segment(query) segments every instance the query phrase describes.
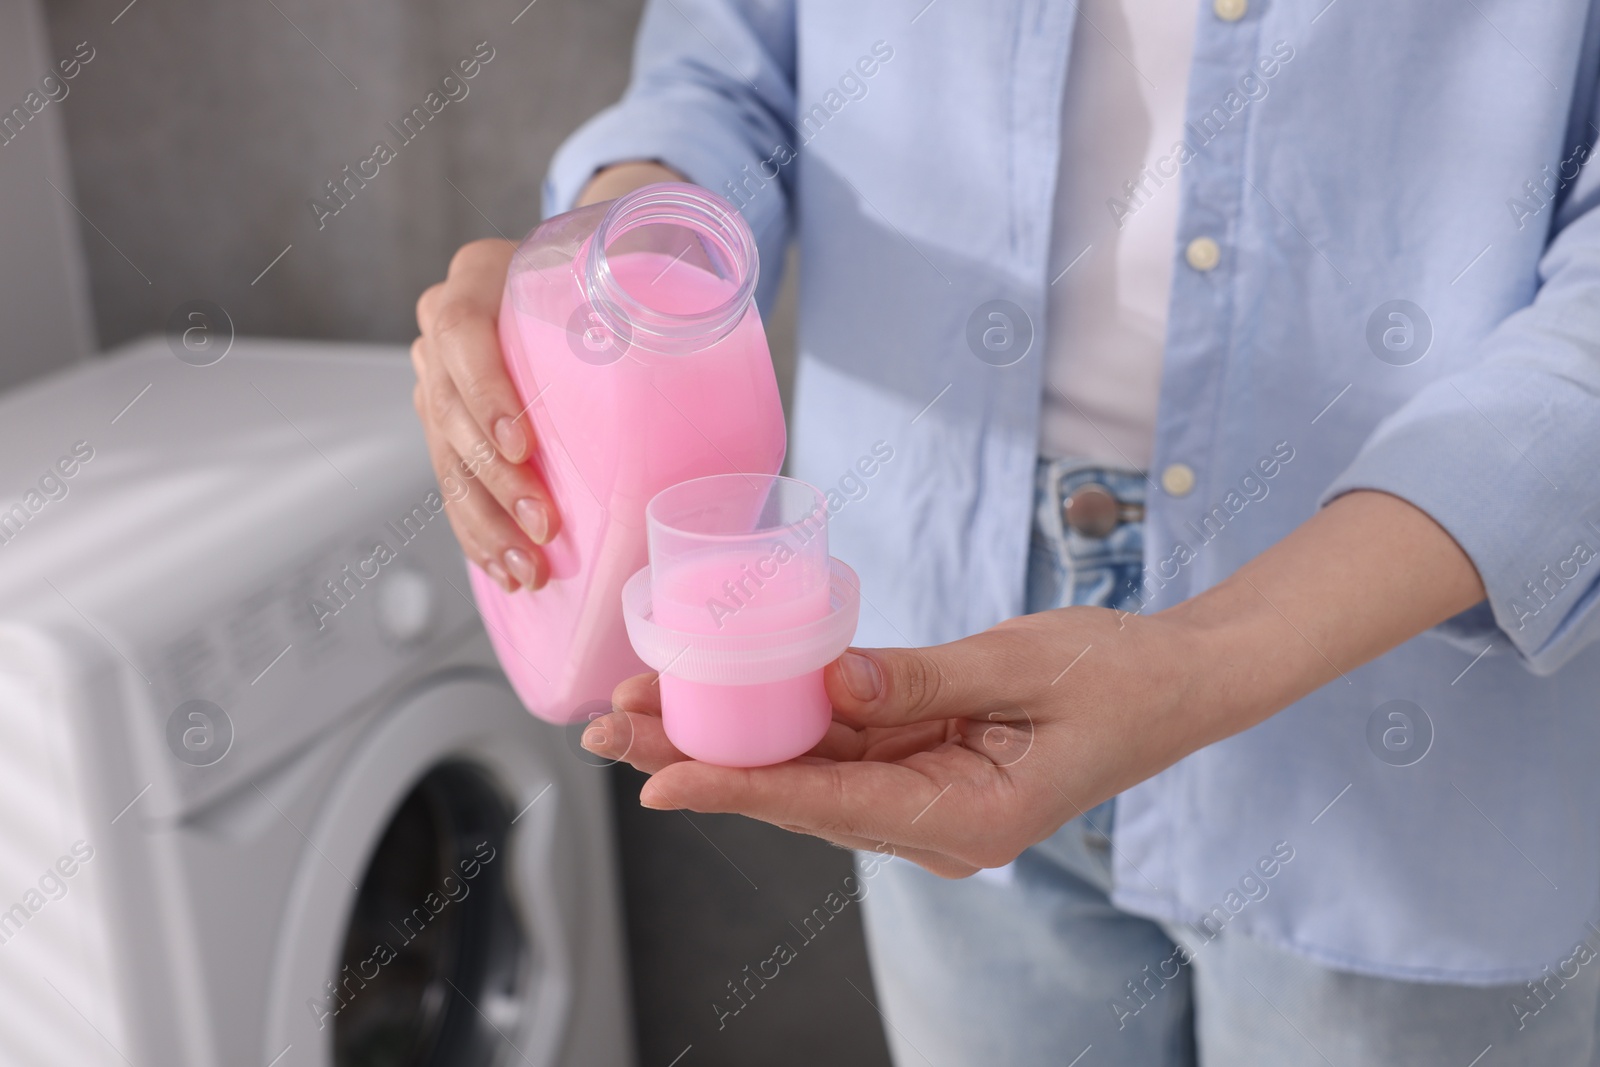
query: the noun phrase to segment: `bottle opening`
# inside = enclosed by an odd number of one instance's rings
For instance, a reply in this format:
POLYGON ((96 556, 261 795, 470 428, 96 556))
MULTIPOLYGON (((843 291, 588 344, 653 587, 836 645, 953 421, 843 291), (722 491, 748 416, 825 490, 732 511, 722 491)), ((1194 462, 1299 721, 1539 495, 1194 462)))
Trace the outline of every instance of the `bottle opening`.
POLYGON ((760 270, 755 240, 745 221, 729 203, 710 191, 680 182, 647 185, 615 201, 594 232, 584 271, 591 305, 608 328, 634 345, 669 354, 697 351, 721 339, 740 323, 751 303, 760 270))

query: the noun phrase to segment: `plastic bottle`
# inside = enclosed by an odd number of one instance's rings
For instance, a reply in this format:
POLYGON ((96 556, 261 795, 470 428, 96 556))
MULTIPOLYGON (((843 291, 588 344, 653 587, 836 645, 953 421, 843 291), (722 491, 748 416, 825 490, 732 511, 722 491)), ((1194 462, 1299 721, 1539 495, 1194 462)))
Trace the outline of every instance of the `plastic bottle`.
POLYGON ((555 723, 573 722, 604 710, 618 681, 647 669, 630 647, 621 612, 620 589, 647 561, 644 509, 656 492, 681 481, 718 473, 775 474, 782 464, 787 436, 768 346, 753 299, 758 273, 755 239, 735 209, 707 189, 663 182, 544 221, 521 243, 510 268, 499 320, 500 343, 536 442, 531 462, 549 487, 561 517, 561 531, 545 549, 552 575, 544 589, 507 594, 476 567, 469 568, 473 590, 495 650, 518 695, 533 713, 555 723))

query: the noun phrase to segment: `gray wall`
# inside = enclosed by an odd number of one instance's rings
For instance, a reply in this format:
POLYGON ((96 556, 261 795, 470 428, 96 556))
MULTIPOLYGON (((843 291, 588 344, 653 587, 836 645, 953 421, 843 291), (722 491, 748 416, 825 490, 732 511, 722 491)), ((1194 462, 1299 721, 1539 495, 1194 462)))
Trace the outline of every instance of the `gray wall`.
MULTIPOLYGON (((161 328, 174 307, 194 298, 209 299, 226 308, 241 333, 405 342, 414 337, 413 304, 422 289, 441 278, 454 248, 478 236, 522 237, 540 216, 539 187, 548 159, 567 132, 622 92, 641 0, 540 0, 524 11, 518 0, 408 0, 331 5, 304 0, 219 5, 190 0, 141 0, 112 22, 123 0, 60 0, 49 7, 51 47, 64 55, 85 39, 98 51, 64 106, 80 208, 106 235, 84 230, 96 325, 104 348, 161 328), (403 144, 386 126, 401 121, 482 40, 495 56, 412 142, 403 144), (399 154, 320 227, 307 203, 347 166, 367 158, 380 138, 399 154), (286 248, 290 250, 258 281, 252 281, 286 248)), ((771 328, 783 378, 792 364, 792 288, 771 328)))
POLYGON ((87 69, 75 64, 71 49, 58 55, 51 49, 39 7, 33 0, 0 0, 0 325, 5 330, 0 345, 0 389, 83 358, 93 349, 77 215, 72 206, 73 189, 64 148, 63 112, 87 69))
POLYGON ((412 305, 420 290, 441 276, 452 250, 464 241, 500 231, 519 238, 539 217, 538 187, 546 161, 566 131, 621 92, 638 0, 541 0, 512 25, 518 7, 484 0, 373 2, 333 5, 305 0, 220 5, 187 0, 141 0, 112 24, 119 3, 60 0, 48 10, 54 50, 65 53, 79 40, 92 41, 98 53, 65 106, 80 207, 110 241, 85 234, 100 341, 105 347, 161 327, 171 309, 190 298, 210 298, 228 309, 241 333, 403 341, 413 336, 412 305), (399 122, 481 40, 496 51, 460 102, 452 102, 321 230, 307 205, 345 167, 369 156, 376 139, 400 144, 385 123, 399 122), (256 285, 251 281, 291 243, 293 247, 256 285), (113 242, 150 282, 109 245, 113 242))

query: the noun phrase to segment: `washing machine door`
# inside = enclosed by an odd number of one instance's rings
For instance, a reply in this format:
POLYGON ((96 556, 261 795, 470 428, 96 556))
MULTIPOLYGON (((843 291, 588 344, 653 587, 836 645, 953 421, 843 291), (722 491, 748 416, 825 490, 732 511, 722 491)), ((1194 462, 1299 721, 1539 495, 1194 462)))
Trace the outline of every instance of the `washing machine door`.
POLYGON ((563 816, 566 753, 559 734, 531 720, 501 677, 470 670, 434 679, 380 719, 358 745, 312 826, 279 934, 263 1061, 281 1067, 486 1067, 508 1063, 544 1066, 558 1062, 574 988, 571 932, 583 928, 581 877, 596 842, 583 840, 563 816))

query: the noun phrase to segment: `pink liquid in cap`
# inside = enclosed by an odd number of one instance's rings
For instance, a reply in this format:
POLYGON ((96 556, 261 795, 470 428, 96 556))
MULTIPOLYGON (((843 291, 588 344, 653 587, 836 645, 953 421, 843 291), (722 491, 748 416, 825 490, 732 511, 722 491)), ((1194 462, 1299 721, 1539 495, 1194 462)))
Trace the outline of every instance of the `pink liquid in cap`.
POLYGON ((500 314, 500 342, 536 445, 530 462, 549 488, 561 517, 561 532, 544 550, 551 566, 551 580, 541 591, 506 594, 476 566, 469 568, 475 597, 498 657, 520 698, 537 716, 568 723, 605 711, 617 682, 647 669, 631 648, 619 608, 622 584, 646 562, 644 507, 658 491, 684 480, 730 471, 776 473, 785 449, 784 423, 770 356, 753 298, 758 269, 755 241, 737 211, 716 195, 698 187, 666 182, 550 219, 524 240, 512 262, 500 314))

